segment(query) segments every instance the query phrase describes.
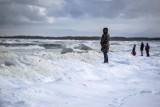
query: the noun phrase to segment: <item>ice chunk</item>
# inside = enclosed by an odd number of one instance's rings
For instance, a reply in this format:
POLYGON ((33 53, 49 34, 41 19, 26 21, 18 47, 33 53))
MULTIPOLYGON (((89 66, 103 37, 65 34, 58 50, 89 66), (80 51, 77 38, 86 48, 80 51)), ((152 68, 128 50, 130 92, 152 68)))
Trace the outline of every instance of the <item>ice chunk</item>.
POLYGON ((86 44, 81 44, 81 45, 77 47, 73 47, 76 49, 85 50, 92 50, 92 48, 89 48, 91 47, 84 45, 86 44))
POLYGON ((62 49, 61 54, 63 54, 73 52, 73 49, 71 48, 63 48, 63 51, 62 49))
POLYGON ((8 66, 13 66, 17 63, 15 61, 10 59, 11 60, 5 60, 5 65, 8 66))

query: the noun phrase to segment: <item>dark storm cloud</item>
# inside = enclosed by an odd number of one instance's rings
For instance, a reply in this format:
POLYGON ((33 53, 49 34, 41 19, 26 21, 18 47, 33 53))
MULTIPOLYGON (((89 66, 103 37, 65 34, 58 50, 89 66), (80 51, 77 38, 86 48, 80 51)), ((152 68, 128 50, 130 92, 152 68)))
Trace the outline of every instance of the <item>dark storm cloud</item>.
POLYGON ((71 17, 76 18, 86 16, 92 18, 97 18, 102 17, 111 19, 119 17, 119 16, 123 18, 134 18, 146 16, 146 17, 151 16, 153 17, 160 16, 160 5, 159 7, 160 1, 158 0, 140 0, 142 1, 136 0, 64 0, 62 4, 57 6, 54 4, 50 3, 51 0, 6 0, 0 0, 0 15, 1 15, 0 19, 0 23, 1 25, 8 24, 18 24, 31 23, 35 21, 41 23, 41 22, 45 22, 47 23, 45 16, 40 14, 38 8, 41 7, 46 9, 46 15, 50 17, 54 17, 58 18, 63 17, 71 17), (34 8, 33 9, 28 6, 33 6, 34 8), (28 20, 29 21, 24 21, 24 20, 28 20), (37 8, 34 7, 39 7, 37 8))
POLYGON ((0 9, 1 14, 0 21, 0 23, 6 24, 10 24, 10 23, 14 24, 18 24, 31 23, 30 21, 29 23, 29 20, 31 21, 40 21, 44 20, 44 17, 40 16, 42 15, 37 14, 37 11, 35 10, 31 10, 27 7, 20 5, 13 5, 11 6, 12 5, 8 6, 6 9, 6 7, 2 8, 5 9, 5 12, 1 12, 1 11, 0 9), (28 21, 26 21, 24 20, 28 20, 28 21))
POLYGON ((158 0, 140 0, 142 1, 136 0, 128 0, 127 3, 126 9, 124 11, 124 16, 128 18, 144 17, 159 17, 160 15, 160 11, 159 13, 160 9, 160 5, 159 7, 160 1, 158 0))
POLYGON ((76 17, 86 16, 93 17, 101 17, 112 18, 116 17, 125 9, 126 5, 124 0, 109 0, 111 1, 103 0, 65 0, 65 4, 63 5, 61 9, 55 11, 54 9, 52 12, 52 8, 48 9, 49 15, 51 15, 59 17, 65 16, 76 17))
POLYGON ((65 0, 64 6, 63 4, 60 9, 48 8, 48 14, 52 16, 61 17, 68 16, 73 17, 77 18, 75 17, 87 16, 95 18, 96 17, 115 18, 119 16, 121 16, 124 18, 134 18, 146 16, 152 16, 152 17, 160 15, 160 5, 159 7, 160 1, 158 0, 140 0, 142 1, 136 0, 65 0))
POLYGON ((159 18, 160 16, 160 0, 0 0, 0 32, 6 33, 8 29, 14 26, 15 32, 24 27, 30 27, 31 30, 36 31, 40 27, 44 29, 49 28, 44 32, 49 32, 53 28, 59 27, 57 28, 62 29, 69 26, 71 30, 66 31, 72 31, 74 30, 80 32, 79 29, 82 29, 86 31, 90 29, 91 32, 94 29, 105 24, 109 24, 112 28, 116 29, 120 29, 120 31, 128 29, 128 31, 131 30, 139 32, 140 30, 144 31, 148 31, 148 29, 153 29, 153 32, 159 32, 159 28, 160 22, 159 18), (94 27, 93 28, 95 24, 100 26, 94 27), (148 24, 152 27, 147 27, 148 24), (92 24, 93 26, 88 26, 92 24))
POLYGON ((29 5, 40 5, 39 0, 0 0, 0 4, 4 4, 2 5, 7 4, 9 5, 10 4, 16 4, 29 5))
POLYGON ((35 2, 37 1, 33 0, 5 0, 6 1, 1 0, 0 3, 0 25, 2 26, 11 24, 9 25, 15 25, 28 24, 32 24, 32 22, 36 22, 43 21, 41 22, 45 21, 45 20, 44 16, 40 15, 39 12, 38 8, 30 8, 33 6, 37 6, 40 4, 35 2))

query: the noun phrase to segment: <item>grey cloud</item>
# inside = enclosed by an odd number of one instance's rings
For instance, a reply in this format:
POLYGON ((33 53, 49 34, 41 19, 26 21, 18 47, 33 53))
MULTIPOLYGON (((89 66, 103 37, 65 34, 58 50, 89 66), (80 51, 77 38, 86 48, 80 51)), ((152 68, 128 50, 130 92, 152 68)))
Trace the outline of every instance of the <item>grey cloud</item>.
POLYGON ((3 25, 7 25, 11 24, 15 25, 28 24, 32 24, 30 23, 35 21, 36 22, 41 21, 39 22, 43 21, 41 22, 45 21, 45 18, 41 15, 39 14, 37 9, 32 9, 27 6, 29 5, 24 5, 20 4, 12 3, 8 1, 4 1, 6 2, 0 2, 0 12, 1 16, 0 19, 0 23, 1 27, 3 25), (24 20, 29 20, 32 22, 27 21, 29 22, 22 21, 24 20))
POLYGON ((127 3, 126 9, 124 11, 124 16, 128 18, 132 18, 143 17, 151 17, 149 16, 154 17, 159 17, 160 15, 160 11, 159 13, 160 9, 160 5, 159 7, 160 1, 158 0, 140 0, 142 1, 136 0, 128 0, 127 3))
MULTIPOLYGON (((30 26, 32 30, 33 25, 35 29, 40 26, 45 28, 50 25, 50 31, 52 28, 51 26, 62 28, 64 29, 63 26, 68 26, 72 25, 73 27, 75 24, 75 29, 73 29, 78 31, 78 27, 76 26, 80 26, 80 25, 76 25, 76 21, 80 21, 82 24, 82 28, 83 26, 83 22, 88 23, 83 20, 87 19, 91 20, 90 23, 95 23, 93 24, 102 23, 99 25, 102 25, 108 23, 111 25, 115 24, 113 23, 118 23, 121 25, 131 26, 131 25, 127 23, 137 19, 142 18, 142 21, 140 20, 141 25, 149 25, 153 26, 153 29, 158 29, 155 31, 159 31, 159 26, 160 22, 158 18, 160 17, 160 5, 159 7, 160 1, 158 0, 56 0, 58 2, 61 1, 63 2, 59 4, 53 3, 54 0, 0 0, 0 28, 6 28, 6 29, 11 25, 15 26, 15 28, 21 26, 30 26), (53 17, 59 20, 58 21, 52 24, 49 24, 47 21, 46 16, 53 17), (39 14, 39 10, 37 8, 31 9, 29 6, 44 8, 46 9, 46 13, 45 15, 39 14), (61 21, 60 17, 61 19, 65 18, 70 20, 61 21), (104 19, 103 22, 98 22, 98 20, 101 20, 104 19), (124 21, 122 20, 126 20, 127 18, 128 22, 122 22, 124 21), (117 22, 116 19, 120 19, 117 22), (29 20, 30 21, 25 21, 25 20, 29 20), (33 23, 33 22, 37 22, 38 23, 33 23), (67 23, 67 21, 69 22, 71 23, 67 23)), ((135 25, 136 27, 136 20, 135 23, 131 23, 135 25)), ((74 32, 72 31, 68 31, 68 30, 65 32, 74 32)), ((147 26, 146 28, 143 28, 148 30, 147 26)), ((86 28, 87 32, 88 28, 86 28)))
POLYGON ((48 9, 48 14, 51 15, 59 17, 69 16, 72 17, 79 17, 87 15, 87 16, 94 17, 102 17, 113 18, 119 15, 124 8, 125 10, 125 1, 123 0, 119 1, 121 0, 112 0, 108 1, 102 0, 66 0, 66 2, 63 6, 63 7, 55 11, 54 9, 52 12, 52 9, 48 9))
POLYGON ((142 1, 136 0, 97 0, 65 0, 66 3, 63 4, 61 8, 53 9, 49 7, 48 10, 48 15, 56 17, 73 17, 78 18, 76 17, 86 16, 86 15, 92 18, 92 17, 97 18, 97 17, 114 18, 120 17, 125 18, 130 18, 147 17, 151 16, 154 17, 160 16, 160 5, 159 7, 160 1, 158 0, 140 0, 142 1))
POLYGON ((65 0, 63 1, 65 2, 58 6, 51 3, 50 4, 50 0, 43 1, 39 0, 0 0, 0 12, 1 16, 0 19, 0 23, 1 25, 8 24, 23 24, 25 23, 32 24, 28 22, 23 22, 19 19, 22 17, 25 17, 30 20, 32 21, 36 21, 40 23, 45 22, 43 23, 47 23, 45 17, 39 14, 37 9, 36 11, 36 9, 33 10, 28 7, 29 5, 34 6, 46 8, 47 15, 51 17, 57 17, 55 18, 66 17, 70 17, 77 18, 85 16, 87 16, 91 18, 98 18, 100 17, 112 19, 120 16, 122 18, 136 18, 145 16, 146 17, 150 16, 155 17, 156 17, 160 16, 160 5, 159 7, 160 1, 158 0, 140 0, 142 1, 136 0, 65 0))
POLYGON ((40 5, 40 2, 36 0, 0 0, 0 4, 16 4, 29 5, 40 5))

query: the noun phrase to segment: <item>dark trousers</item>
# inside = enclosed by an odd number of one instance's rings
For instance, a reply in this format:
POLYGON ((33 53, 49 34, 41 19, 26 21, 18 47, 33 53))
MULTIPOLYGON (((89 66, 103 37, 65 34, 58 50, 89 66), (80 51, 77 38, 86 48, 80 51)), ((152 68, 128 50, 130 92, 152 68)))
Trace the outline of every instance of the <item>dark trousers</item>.
POLYGON ((108 63, 108 56, 107 52, 103 52, 104 56, 104 63, 108 63))
POLYGON ((141 51, 141 56, 143 56, 143 51, 141 51))
POLYGON ((146 50, 146 54, 148 58, 150 55, 149 54, 149 50, 146 50))

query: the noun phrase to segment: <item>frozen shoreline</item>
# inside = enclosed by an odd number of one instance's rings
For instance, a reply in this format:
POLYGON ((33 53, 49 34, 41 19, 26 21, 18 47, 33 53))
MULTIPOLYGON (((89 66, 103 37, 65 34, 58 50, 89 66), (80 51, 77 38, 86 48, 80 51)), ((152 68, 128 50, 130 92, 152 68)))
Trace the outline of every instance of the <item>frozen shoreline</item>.
MULTIPOLYGON (((103 58, 102 54, 99 49, 100 46, 99 41, 59 41, 53 40, 55 41, 40 41, 46 43, 59 43, 66 46, 65 47, 74 49, 75 52, 68 53, 64 54, 60 54, 62 49, 47 49, 36 47, 27 47, 24 50, 23 47, 0 47, 1 49, 0 53, 1 57, 9 59, 14 60, 15 64, 14 66, 6 66, 3 64, 0 65, 0 106, 5 107, 72 107, 76 106, 81 107, 86 107, 90 106, 95 107, 133 107, 137 106, 152 107, 160 107, 160 86, 160 66, 159 68, 160 60, 160 48, 157 42, 150 42, 151 46, 151 58, 144 57, 146 56, 141 57, 139 52, 135 57, 130 55, 133 43, 139 45, 140 43, 135 41, 133 42, 118 42, 112 41, 109 56, 109 64, 103 64, 103 58), (80 50, 73 48, 78 46, 82 43, 92 48, 92 50, 80 50), (4 52, 8 52, 7 56, 4 52)), ((137 47, 137 53, 139 51, 138 45, 137 47)))

